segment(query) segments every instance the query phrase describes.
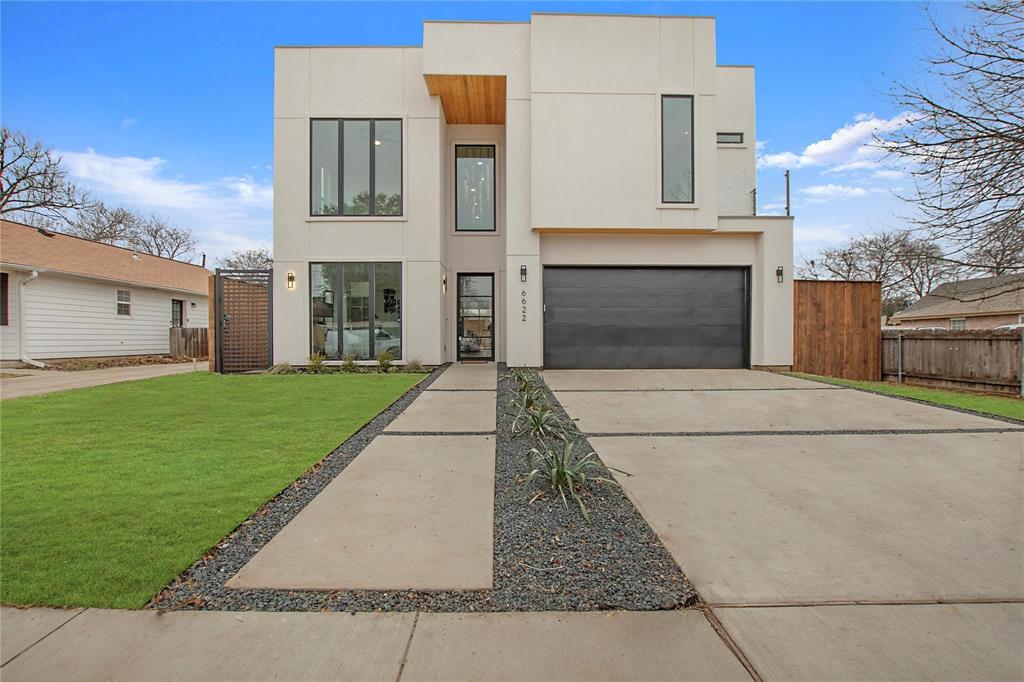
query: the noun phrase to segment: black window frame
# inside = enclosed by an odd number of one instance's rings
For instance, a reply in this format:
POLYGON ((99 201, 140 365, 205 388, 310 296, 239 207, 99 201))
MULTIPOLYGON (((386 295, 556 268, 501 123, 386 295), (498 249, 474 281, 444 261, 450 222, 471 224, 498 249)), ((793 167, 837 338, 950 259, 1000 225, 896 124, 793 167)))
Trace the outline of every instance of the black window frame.
POLYGON ((171 298, 171 328, 184 328, 185 316, 185 301, 182 299, 175 299, 171 298), (176 312, 178 317, 176 324, 175 322, 175 316, 176 312))
POLYGON ((0 326, 9 326, 9 273, 0 273, 0 326))
POLYGON ((497 145, 485 143, 481 144, 473 144, 467 143, 454 145, 453 164, 453 199, 455 204, 454 211, 454 232, 471 234, 478 233, 483 234, 494 233, 498 231, 497 217, 498 191, 498 170, 497 145), (494 199, 492 203, 492 220, 493 228, 486 230, 459 229, 458 192, 458 150, 462 147, 486 147, 493 150, 492 160, 494 164, 494 173, 492 177, 493 186, 492 193, 494 199))
POLYGON ((402 118, 318 118, 310 118, 309 129, 309 159, 308 210, 311 218, 324 217, 357 218, 364 217, 400 219, 404 217, 404 122, 402 118), (364 122, 369 124, 368 147, 369 160, 368 173, 369 192, 368 213, 360 214, 345 214, 344 209, 344 122, 364 122), (338 147, 337 151, 338 169, 337 192, 338 200, 336 213, 315 213, 312 193, 314 172, 313 163, 314 136, 313 131, 316 122, 335 122, 338 126, 338 147), (376 173, 375 126, 378 121, 398 122, 399 128, 399 151, 400 155, 399 172, 399 212, 395 214, 376 214, 376 173))
MULTIPOLYGON (((367 302, 368 332, 368 360, 359 360, 359 362, 376 362, 375 338, 376 334, 376 266, 383 264, 398 264, 400 287, 398 299, 399 312, 401 323, 398 352, 394 359, 398 361, 404 361, 405 346, 406 342, 404 321, 405 265, 404 261, 382 260, 380 261, 310 261, 307 265, 308 281, 310 285, 308 289, 308 318, 309 348, 310 354, 317 352, 314 347, 313 326, 314 322, 312 286, 314 267, 322 265, 338 266, 334 279, 334 297, 343 296, 344 278, 344 270, 346 265, 367 265, 367 284, 370 295, 367 302)), ((343 322, 335 317, 335 323, 338 329, 338 345, 336 357, 326 356, 327 361, 340 361, 345 357, 343 322)))
POLYGON ((716 143, 726 145, 740 145, 744 144, 744 132, 730 132, 720 131, 716 133, 716 143), (739 139, 727 139, 723 140, 721 136, 737 136, 739 139))
POLYGON ((695 128, 695 110, 696 100, 694 95, 678 94, 662 94, 660 103, 661 149, 661 179, 660 196, 662 204, 671 204, 690 205, 696 203, 695 128), (691 199, 687 201, 681 201, 669 200, 665 198, 665 156, 665 101, 669 99, 687 99, 691 100, 690 115, 691 147, 690 152, 691 174, 691 185, 690 189, 691 199))

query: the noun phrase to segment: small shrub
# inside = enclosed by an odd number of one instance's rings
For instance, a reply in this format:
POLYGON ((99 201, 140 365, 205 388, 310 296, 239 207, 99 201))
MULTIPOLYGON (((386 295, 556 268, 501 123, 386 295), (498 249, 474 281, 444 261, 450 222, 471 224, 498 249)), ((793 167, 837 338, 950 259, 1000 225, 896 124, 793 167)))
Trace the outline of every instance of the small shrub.
POLYGON ((422 372, 423 368, 422 363, 418 360, 414 359, 408 361, 405 366, 405 370, 409 372, 422 372))
POLYGON ((536 378, 535 372, 525 367, 510 367, 506 379, 511 385, 514 392, 523 393, 533 385, 536 378))
POLYGON ((377 355, 378 370, 383 373, 390 372, 392 367, 394 358, 393 354, 390 351, 386 350, 377 355))
MULTIPOLYGON (((585 489, 589 480, 613 483, 610 479, 599 477, 588 477, 587 471, 598 466, 594 452, 590 452, 582 457, 576 457, 574 452, 578 445, 578 441, 571 440, 553 445, 546 444, 528 451, 531 470, 525 482, 527 486, 537 477, 545 479, 550 489, 558 493, 568 510, 567 494, 577 503, 586 521, 590 520, 589 511, 580 495, 585 489)), ((532 499, 538 499, 540 493, 532 499)))
POLYGON ((515 395, 510 403, 514 413, 517 416, 543 408, 549 408, 545 391, 541 387, 529 386, 522 392, 515 395))
POLYGON ((544 404, 531 411, 525 411, 516 416, 512 425, 512 439, 517 438, 527 434, 538 441, 555 440, 567 441, 572 429, 558 414, 554 409, 544 404))
POLYGON ((313 374, 321 374, 329 372, 329 368, 326 364, 326 356, 322 353, 317 352, 311 354, 308 359, 307 372, 313 374))
POLYGON ((350 353, 343 354, 342 360, 341 371, 348 373, 354 373, 359 371, 359 367, 356 361, 356 356, 350 353))

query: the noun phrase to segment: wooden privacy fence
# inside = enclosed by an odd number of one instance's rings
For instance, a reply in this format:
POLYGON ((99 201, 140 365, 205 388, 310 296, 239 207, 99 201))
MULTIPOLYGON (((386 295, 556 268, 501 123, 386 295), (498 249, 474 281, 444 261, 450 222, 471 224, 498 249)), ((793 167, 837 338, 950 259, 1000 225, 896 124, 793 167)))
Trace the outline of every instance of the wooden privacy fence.
POLYGON ((1013 394, 1021 394, 1022 348, 1022 330, 927 331, 909 330, 886 330, 883 335, 882 372, 887 380, 898 381, 937 386, 1013 394))
POLYGON ((793 371, 858 380, 878 381, 881 377, 881 288, 879 282, 808 280, 795 280, 794 285, 794 338, 793 371))
POLYGON ((174 357, 204 358, 208 357, 209 340, 208 329, 204 328, 194 328, 172 327, 169 330, 169 354, 174 357))

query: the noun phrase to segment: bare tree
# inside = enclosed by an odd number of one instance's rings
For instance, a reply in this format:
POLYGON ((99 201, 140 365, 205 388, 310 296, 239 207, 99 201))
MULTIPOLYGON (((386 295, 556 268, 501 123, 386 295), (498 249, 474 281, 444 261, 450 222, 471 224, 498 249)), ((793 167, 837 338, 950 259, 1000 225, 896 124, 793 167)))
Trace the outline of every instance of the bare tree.
POLYGON ((32 142, 22 133, 3 127, 0 131, 0 215, 9 218, 17 218, 36 222, 50 220, 55 222, 63 220, 68 211, 74 211, 88 207, 90 202, 87 194, 68 181, 66 173, 61 167, 61 158, 37 141, 32 142))
POLYGON ((192 231, 172 226, 161 218, 153 215, 139 219, 129 241, 131 246, 147 253, 158 256, 183 260, 189 260, 194 254, 198 241, 192 231))
POLYGON ((78 237, 115 245, 131 246, 141 220, 139 216, 128 209, 120 208, 110 208, 102 202, 95 202, 92 206, 77 210, 73 216, 66 219, 66 225, 57 227, 58 230, 78 237))
POLYGON ((914 191, 904 198, 915 208, 909 220, 933 239, 947 243, 945 258, 958 265, 985 270, 1011 271, 1024 268, 1024 249, 1004 248, 1020 242, 1024 224, 1024 0, 978 0, 971 5, 972 21, 965 27, 947 31, 931 21, 942 48, 925 60, 929 86, 909 84, 898 86, 893 96, 898 107, 908 113, 908 124, 880 141, 894 158, 904 161, 914 180, 914 191))
POLYGON ((263 248, 257 248, 241 251, 233 251, 230 256, 219 259, 219 266, 226 269, 249 270, 256 270, 269 269, 272 264, 272 255, 269 249, 263 248))

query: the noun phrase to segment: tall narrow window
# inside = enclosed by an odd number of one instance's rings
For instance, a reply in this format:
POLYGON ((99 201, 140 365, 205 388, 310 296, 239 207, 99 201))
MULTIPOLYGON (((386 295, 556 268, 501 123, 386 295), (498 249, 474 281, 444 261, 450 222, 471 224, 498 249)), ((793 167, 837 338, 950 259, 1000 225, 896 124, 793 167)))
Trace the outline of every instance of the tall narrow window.
POLYGON ((400 120, 384 119, 319 119, 311 121, 311 215, 380 216, 402 216, 402 124, 400 120))
POLYGON ((117 290, 116 302, 116 311, 118 316, 130 316, 131 312, 131 292, 128 290, 121 290, 117 290))
POLYGON ((312 164, 311 179, 311 214, 316 215, 333 215, 338 213, 339 170, 338 166, 339 134, 339 125, 337 121, 313 120, 311 130, 312 138, 311 149, 312 164))
POLYGON ((496 217, 495 145, 457 145, 455 149, 455 199, 456 231, 496 231, 496 217))
POLYGON ((693 96, 667 95, 662 97, 662 202, 667 203, 694 203, 694 193, 693 96))
POLYGON ((9 326, 9 277, 8 273, 0 273, 0 326, 9 326))

